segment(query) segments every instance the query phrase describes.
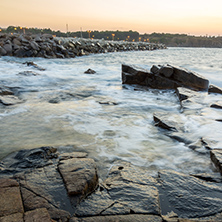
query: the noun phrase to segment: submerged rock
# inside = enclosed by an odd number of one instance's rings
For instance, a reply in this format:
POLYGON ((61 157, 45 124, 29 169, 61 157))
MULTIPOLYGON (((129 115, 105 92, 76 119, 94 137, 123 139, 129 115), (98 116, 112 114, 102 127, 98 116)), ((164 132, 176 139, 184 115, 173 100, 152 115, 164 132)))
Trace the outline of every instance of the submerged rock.
POLYGON ((97 72, 93 70, 89 68, 89 69, 84 72, 86 74, 95 74, 97 72))
POLYGON ((33 62, 31 62, 33 61, 29 62, 22 63, 28 65, 26 66, 31 66, 39 70, 40 71, 45 71, 45 68, 43 68, 39 66, 33 62))
POLYGON ((208 93, 213 93, 222 94, 222 88, 216 86, 211 84, 208 89, 208 93))
POLYGON ((14 105, 24 102, 16 96, 12 95, 3 95, 5 96, 0 96, 0 103, 2 103, 2 104, 7 106, 14 105))
POLYGON ((210 106, 211 108, 222 109, 222 103, 215 103, 210 106))
POLYGON ((37 73, 32 71, 23 71, 25 72, 20 72, 16 75, 29 76, 36 76, 41 75, 37 73))

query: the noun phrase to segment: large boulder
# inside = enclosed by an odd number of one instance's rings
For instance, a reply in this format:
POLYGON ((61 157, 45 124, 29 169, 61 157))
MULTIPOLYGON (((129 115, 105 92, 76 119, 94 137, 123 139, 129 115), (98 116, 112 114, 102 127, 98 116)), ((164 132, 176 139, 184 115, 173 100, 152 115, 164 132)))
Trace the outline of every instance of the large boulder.
POLYGON ((153 88, 162 89, 175 89, 181 86, 197 90, 207 90, 208 88, 209 81, 203 77, 198 74, 185 69, 174 66, 169 65, 165 66, 153 66, 150 71, 134 66, 130 65, 122 64, 122 84, 136 84, 153 88))
POLYGON ((219 171, 222 176, 222 149, 213 149, 215 150, 211 150, 210 154, 212 162, 213 162, 216 167, 219 171))

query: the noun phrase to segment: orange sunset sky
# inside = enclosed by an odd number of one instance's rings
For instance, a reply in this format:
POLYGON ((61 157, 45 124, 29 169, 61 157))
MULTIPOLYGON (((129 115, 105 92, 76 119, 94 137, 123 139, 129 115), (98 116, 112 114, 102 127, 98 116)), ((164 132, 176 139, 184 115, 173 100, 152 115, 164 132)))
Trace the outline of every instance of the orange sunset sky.
POLYGON ((44 28, 50 28, 56 30, 66 31, 66 23, 69 31, 79 31, 81 26, 83 30, 113 30, 126 31, 131 30, 143 33, 161 32, 168 33, 182 33, 196 35, 222 35, 222 0, 211 0, 209 1, 201 0, 116 0, 55 0, 0 0, 0 27, 4 28, 11 25, 18 26, 44 28))

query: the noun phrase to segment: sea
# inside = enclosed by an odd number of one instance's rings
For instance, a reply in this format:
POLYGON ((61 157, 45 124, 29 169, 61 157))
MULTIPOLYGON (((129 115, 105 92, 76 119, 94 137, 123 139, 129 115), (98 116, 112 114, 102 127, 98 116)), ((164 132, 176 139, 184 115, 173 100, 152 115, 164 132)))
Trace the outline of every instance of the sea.
MULTIPOLYGON (((126 163, 136 167, 144 169, 155 175, 160 169, 168 169, 190 174, 207 173, 218 173, 210 160, 210 151, 199 152, 190 148, 185 144, 168 137, 164 131, 155 126, 153 119, 153 113, 160 111, 171 113, 180 113, 180 105, 174 90, 163 90, 145 89, 137 86, 123 85, 121 79, 121 64, 128 64, 136 65, 149 70, 154 65, 170 64, 182 67, 197 73, 209 79, 210 83, 222 87, 222 49, 214 48, 172 48, 150 51, 134 51, 97 54, 67 59, 56 59, 0 57, 0 86, 16 87, 23 102, 15 105, 9 106, 0 105, 0 160, 11 153, 23 149, 30 149, 45 146, 55 146, 60 148, 60 152, 82 151, 87 152, 89 156, 95 160, 101 172, 105 174, 114 164, 126 163), (28 66, 23 63, 31 61, 46 70, 41 71, 32 66, 28 66), (84 74, 89 68, 95 70, 96 74, 84 74), (36 75, 22 75, 26 71, 32 71, 36 75)), ((206 137, 221 143, 222 123, 213 120, 222 118, 222 110, 206 108, 204 112, 208 121, 197 121, 204 114, 186 116, 182 113, 186 121, 186 129, 198 139, 206 137)), ((222 95, 212 95, 207 99, 207 103, 221 101, 222 95)))

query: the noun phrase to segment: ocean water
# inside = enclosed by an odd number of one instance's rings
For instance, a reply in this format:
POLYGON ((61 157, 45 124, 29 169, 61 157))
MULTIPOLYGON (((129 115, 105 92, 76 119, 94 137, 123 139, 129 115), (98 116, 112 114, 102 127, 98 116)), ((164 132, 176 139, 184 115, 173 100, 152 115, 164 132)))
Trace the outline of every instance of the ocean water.
MULTIPOLYGON (((198 152, 187 147, 184 143, 176 141, 170 138, 162 131, 155 126, 153 120, 153 113, 158 111, 172 113, 179 113, 180 105, 173 90, 144 90, 133 86, 121 85, 121 63, 138 65, 149 70, 153 64, 170 64, 180 66, 196 72, 209 79, 212 84, 222 87, 222 49, 190 48, 170 48, 165 50, 110 53, 92 55, 67 59, 20 58, 0 57, 0 85, 11 87, 18 87, 23 103, 11 106, 0 105, 0 159, 17 150, 34 148, 42 146, 63 146, 70 150, 87 151, 90 157, 95 159, 100 169, 107 169, 118 162, 125 161, 154 173, 161 169, 170 169, 187 173, 209 173, 216 172, 211 163, 209 152, 198 152), (32 61, 47 70, 41 71, 22 63, 27 61, 32 61), (24 76, 18 74, 25 71, 37 72, 38 76, 24 76), (95 70, 97 74, 91 75, 83 74, 89 68, 95 70)), ((222 123, 213 120, 222 118, 222 111, 206 107, 201 111, 202 115, 189 115, 181 114, 185 124, 186 129, 194 139, 198 140, 204 136, 221 144, 221 135, 222 123)), ((220 101, 222 97, 218 95, 211 95, 204 100, 204 104, 220 101)))

